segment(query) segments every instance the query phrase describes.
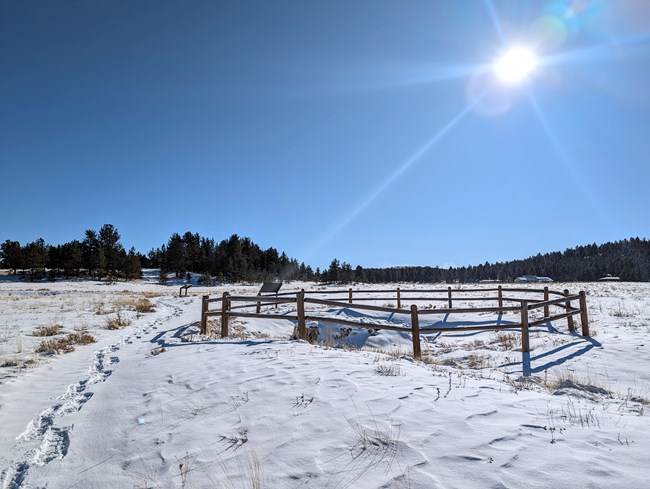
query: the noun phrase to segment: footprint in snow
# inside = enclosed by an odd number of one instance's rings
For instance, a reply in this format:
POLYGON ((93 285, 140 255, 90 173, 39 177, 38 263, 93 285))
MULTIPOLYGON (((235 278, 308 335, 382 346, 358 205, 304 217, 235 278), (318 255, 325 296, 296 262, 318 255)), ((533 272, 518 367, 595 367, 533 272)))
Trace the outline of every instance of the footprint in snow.
POLYGON ((28 472, 29 466, 26 462, 20 462, 13 465, 8 469, 5 470, 0 473, 0 482, 2 485, 3 489, 19 489, 22 485, 28 472))
POLYGON ((54 425, 54 417, 58 414, 61 404, 56 404, 45 409, 39 414, 37 419, 30 421, 25 430, 19 435, 16 438, 19 442, 32 440, 44 434, 50 426, 54 425))
POLYGON ((91 392, 87 392, 85 393, 79 394, 67 400, 61 407, 58 413, 59 416, 62 416, 76 412, 78 412, 83 406, 94 394, 91 392))
POLYGON ((63 428, 49 427, 40 446, 36 451, 33 458, 33 463, 38 466, 42 466, 56 459, 63 459, 67 453, 70 442, 68 428, 63 428))

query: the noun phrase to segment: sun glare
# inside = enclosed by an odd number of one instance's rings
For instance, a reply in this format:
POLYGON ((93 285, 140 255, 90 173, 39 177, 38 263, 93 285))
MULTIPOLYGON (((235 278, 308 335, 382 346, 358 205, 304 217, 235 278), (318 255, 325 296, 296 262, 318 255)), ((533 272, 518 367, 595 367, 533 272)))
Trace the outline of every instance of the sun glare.
POLYGON ((534 70, 537 64, 537 59, 535 54, 530 49, 519 46, 511 48, 502 55, 496 62, 494 66, 494 71, 499 79, 504 82, 510 84, 517 84, 523 82, 534 70))

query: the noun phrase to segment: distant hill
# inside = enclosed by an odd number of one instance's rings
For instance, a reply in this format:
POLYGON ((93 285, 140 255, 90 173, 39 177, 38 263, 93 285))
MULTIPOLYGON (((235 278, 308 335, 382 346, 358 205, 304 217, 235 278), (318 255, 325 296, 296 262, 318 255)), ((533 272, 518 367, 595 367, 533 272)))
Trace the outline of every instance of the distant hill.
POLYGON ((55 279, 60 277, 123 278, 127 280, 141 276, 141 268, 160 268, 160 281, 165 281, 168 273, 174 273, 177 278, 184 278, 189 272, 200 274, 203 282, 225 281, 234 282, 240 281, 299 280, 338 283, 361 282, 373 283, 388 282, 435 282, 462 283, 495 280, 509 282, 522 275, 546 276, 556 281, 595 281, 609 274, 626 281, 650 281, 650 241, 639 237, 598 245, 592 244, 517 260, 454 268, 445 268, 425 266, 406 266, 383 268, 354 268, 348 263, 333 259, 328 269, 315 269, 273 248, 263 249, 248 238, 234 235, 219 242, 187 231, 183 236, 174 232, 166 244, 143 255, 131 247, 128 253, 122 244, 117 230, 112 224, 105 224, 99 231, 87 230, 83 240, 76 240, 56 246, 49 245, 42 239, 22 245, 16 241, 6 240, 0 244, 0 266, 27 277, 32 280, 55 279))
MULTIPOLYGON (((486 263, 482 265, 445 269, 437 267, 414 266, 364 269, 359 278, 369 283, 394 281, 411 282, 477 282, 485 280, 513 281, 517 276, 526 275, 548 276, 557 281, 595 281, 608 274, 619 277, 625 281, 650 281, 650 241, 639 237, 599 245, 593 244, 568 249, 563 252, 555 252, 533 256, 525 259, 493 263, 486 263)), ((357 267, 355 274, 361 272, 357 267)))

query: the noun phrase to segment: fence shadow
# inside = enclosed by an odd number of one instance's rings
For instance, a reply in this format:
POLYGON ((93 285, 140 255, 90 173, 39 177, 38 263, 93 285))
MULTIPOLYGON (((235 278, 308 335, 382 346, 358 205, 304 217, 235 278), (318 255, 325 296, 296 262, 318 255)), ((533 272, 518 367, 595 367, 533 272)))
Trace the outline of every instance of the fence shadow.
POLYGON ((149 343, 157 345, 157 348, 171 348, 202 345, 216 345, 235 344, 249 347, 264 344, 269 344, 278 341, 287 341, 285 340, 262 339, 246 340, 219 340, 197 341, 192 340, 191 337, 198 333, 193 323, 189 323, 179 327, 161 331, 149 340, 149 343), (172 339, 181 341, 169 341, 172 339), (189 332, 190 327, 194 330, 189 332), (169 336, 166 334, 174 332, 169 336))
MULTIPOLYGON (((498 367, 513 367, 521 365, 523 375, 526 376, 543 372, 551 368, 561 365, 570 360, 580 357, 594 348, 603 348, 602 344, 596 340, 590 337, 583 337, 574 332, 569 335, 579 340, 559 346, 555 348, 533 356, 530 352, 522 352, 522 362, 511 362, 499 365, 498 367), (540 365, 533 367, 531 363, 562 353, 566 351, 566 354, 540 365), (581 342, 583 344, 578 350, 574 350, 581 342)), ((558 331, 553 328, 556 333, 558 331)))

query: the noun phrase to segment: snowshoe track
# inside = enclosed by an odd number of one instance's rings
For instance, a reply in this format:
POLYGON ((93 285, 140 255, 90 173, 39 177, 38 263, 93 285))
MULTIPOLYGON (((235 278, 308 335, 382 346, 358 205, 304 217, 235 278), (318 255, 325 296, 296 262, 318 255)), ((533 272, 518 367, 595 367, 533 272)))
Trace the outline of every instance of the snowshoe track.
POLYGON ((59 397, 60 403, 55 404, 43 410, 35 420, 30 421, 24 432, 19 435, 16 439, 19 445, 39 439, 40 443, 36 449, 28 449, 23 454, 22 460, 15 462, 8 468, 0 472, 0 482, 2 489, 19 489, 23 488, 31 466, 43 466, 55 460, 61 460, 66 456, 70 445, 70 438, 71 426, 56 427, 54 422, 57 418, 78 412, 95 394, 87 389, 91 386, 106 381, 113 372, 113 366, 119 363, 119 357, 113 354, 120 350, 120 345, 133 344, 133 337, 138 338, 173 318, 182 315, 183 309, 167 301, 159 300, 158 305, 172 310, 171 314, 159 319, 122 338, 120 342, 112 344, 94 352, 87 376, 68 387, 66 393, 59 397))

